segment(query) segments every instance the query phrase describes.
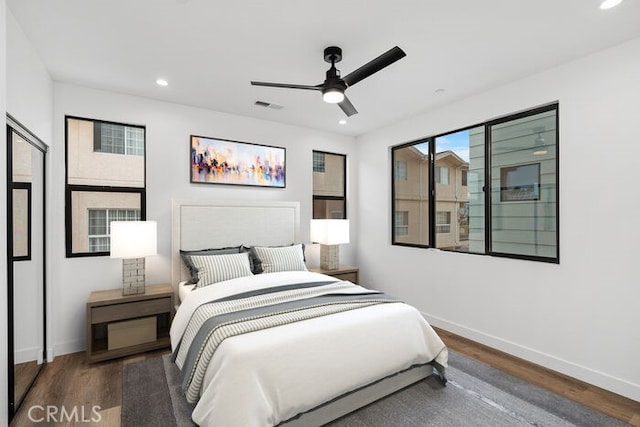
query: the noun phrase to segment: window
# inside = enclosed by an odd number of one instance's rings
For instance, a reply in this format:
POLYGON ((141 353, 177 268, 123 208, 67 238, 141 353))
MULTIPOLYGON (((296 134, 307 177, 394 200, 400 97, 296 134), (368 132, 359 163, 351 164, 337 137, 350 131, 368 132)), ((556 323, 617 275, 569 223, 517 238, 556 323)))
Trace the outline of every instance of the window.
POLYGON ((438 211, 436 215, 436 233, 451 233, 451 212, 445 211, 438 211))
POLYGON ((313 151, 313 172, 318 173, 325 173, 325 152, 313 151))
POLYGON ((435 182, 444 185, 449 185, 449 169, 446 167, 436 166, 435 169, 435 182))
POLYGON ((502 167, 500 170, 500 200, 503 202, 508 201, 539 200, 540 167, 539 163, 525 165, 502 167))
POLYGON ((96 121, 94 124, 94 151, 98 152, 119 154, 128 155, 144 156, 144 128, 134 127, 111 123, 100 122, 96 121))
POLYGON ((88 214, 89 221, 88 224, 88 242, 89 252, 102 252, 109 251, 110 247, 110 225, 111 221, 136 221, 140 220, 140 210, 130 209, 89 209, 88 214))
POLYGON ((392 148, 392 174, 393 244, 423 247, 435 247, 447 250, 559 263, 558 202, 558 104, 553 104, 493 120, 483 124, 401 145, 392 148), (405 228, 399 228, 398 212, 409 212, 405 228), (402 179, 405 170, 407 179, 402 179))
POLYGON ((66 251, 68 257, 108 255, 110 247, 109 232, 110 222, 114 220, 142 220, 146 218, 145 207, 145 127, 66 116, 66 123, 66 251))
POLYGON ((395 228, 395 232, 396 236, 408 236, 409 220, 409 211, 396 211, 394 218, 395 228))
POLYGON ((341 154, 336 154, 317 151, 313 151, 313 219, 346 219, 346 156, 341 154))
POLYGON ((396 175, 395 176, 396 180, 406 180, 408 179, 407 170, 407 162, 403 160, 397 160, 395 163, 395 171, 396 175))
POLYGON ((491 149, 491 175, 493 184, 489 195, 490 203, 489 207, 491 224, 489 249, 491 254, 498 255, 558 262, 558 154, 558 116, 557 105, 552 108, 545 108, 529 113, 524 113, 491 122, 488 127, 491 149))
POLYGON ((392 191, 393 195, 392 239, 394 244, 421 246, 428 246, 431 227, 429 223, 430 213, 430 196, 431 192, 430 185, 432 181, 430 174, 432 170, 430 159, 429 143, 422 141, 418 141, 397 147, 392 150, 392 162, 394 166, 392 191))

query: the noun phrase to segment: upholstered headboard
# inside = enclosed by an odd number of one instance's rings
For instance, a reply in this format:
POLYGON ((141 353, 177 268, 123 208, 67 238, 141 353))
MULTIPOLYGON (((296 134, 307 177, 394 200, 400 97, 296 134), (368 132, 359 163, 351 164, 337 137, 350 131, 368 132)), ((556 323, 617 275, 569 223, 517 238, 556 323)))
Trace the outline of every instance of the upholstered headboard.
POLYGON ((178 250, 193 250, 244 245, 274 246, 285 245, 300 242, 300 202, 238 201, 196 201, 172 200, 172 285, 177 289, 178 282, 187 278, 178 250))

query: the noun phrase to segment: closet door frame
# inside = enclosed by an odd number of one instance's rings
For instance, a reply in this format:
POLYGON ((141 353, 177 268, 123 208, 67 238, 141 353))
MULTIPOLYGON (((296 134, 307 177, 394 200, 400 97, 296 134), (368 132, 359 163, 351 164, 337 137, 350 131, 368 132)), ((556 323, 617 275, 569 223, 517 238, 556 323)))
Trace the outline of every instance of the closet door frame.
MULTIPOLYGON (((45 365, 47 361, 47 312, 46 308, 47 294, 47 275, 46 204, 47 184, 46 155, 49 147, 45 143, 13 117, 7 113, 6 122, 7 164, 7 201, 6 205, 7 213, 7 323, 8 330, 7 337, 8 409, 9 421, 12 420, 45 365), (14 258, 13 249, 14 242, 13 233, 13 189, 21 186, 14 186, 13 177, 13 133, 21 137, 34 149, 38 150, 42 155, 42 183, 43 188, 42 195, 42 278, 42 363, 28 385, 20 402, 16 402, 15 389, 15 348, 14 297, 14 262, 21 260, 14 258)), ((30 236, 29 240, 36 238, 29 229, 30 236)), ((32 224, 32 218, 28 219, 32 224)))

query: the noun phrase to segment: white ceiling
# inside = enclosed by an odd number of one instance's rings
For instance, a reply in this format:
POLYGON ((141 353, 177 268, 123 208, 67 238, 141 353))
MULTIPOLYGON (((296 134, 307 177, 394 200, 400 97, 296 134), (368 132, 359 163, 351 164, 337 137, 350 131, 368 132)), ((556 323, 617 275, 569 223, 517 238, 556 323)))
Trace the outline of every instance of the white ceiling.
POLYGON ((409 116, 520 78, 640 36, 640 0, 627 0, 616 8, 601 12, 598 0, 398 0, 392 1, 340 0, 6 0, 10 10, 37 51, 54 80, 345 134, 358 135, 409 116), (319 92, 250 86, 251 80, 315 85, 321 83, 329 66, 323 59, 323 48, 335 44, 343 49, 343 61, 337 65, 344 76, 397 44, 408 56, 348 89, 346 94, 360 113, 351 117, 346 125, 337 124, 345 116, 338 106, 324 103, 319 92), (257 100, 278 104, 285 108, 278 110, 255 106, 257 100), (158 87, 154 81, 161 76, 169 81, 169 87, 158 87))

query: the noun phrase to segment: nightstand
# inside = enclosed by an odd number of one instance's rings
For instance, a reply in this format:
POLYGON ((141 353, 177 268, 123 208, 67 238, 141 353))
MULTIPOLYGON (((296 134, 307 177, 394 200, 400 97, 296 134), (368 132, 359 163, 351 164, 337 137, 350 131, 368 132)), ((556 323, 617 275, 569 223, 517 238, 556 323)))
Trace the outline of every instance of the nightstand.
POLYGON ((325 274, 336 278, 340 280, 345 280, 350 281, 355 284, 358 284, 358 275, 359 269, 356 267, 345 265, 340 265, 337 270, 325 270, 319 267, 309 268, 309 271, 325 274))
POLYGON ((122 296, 122 288, 116 289, 92 292, 86 304, 86 358, 89 363, 101 361, 162 348, 170 346, 169 330, 174 313, 174 291, 171 285, 152 285, 146 287, 144 294, 122 296))

